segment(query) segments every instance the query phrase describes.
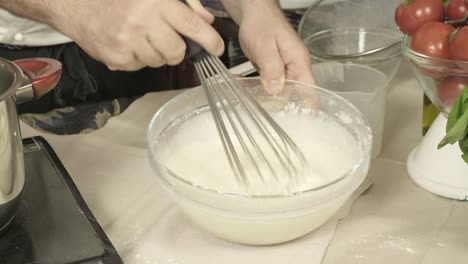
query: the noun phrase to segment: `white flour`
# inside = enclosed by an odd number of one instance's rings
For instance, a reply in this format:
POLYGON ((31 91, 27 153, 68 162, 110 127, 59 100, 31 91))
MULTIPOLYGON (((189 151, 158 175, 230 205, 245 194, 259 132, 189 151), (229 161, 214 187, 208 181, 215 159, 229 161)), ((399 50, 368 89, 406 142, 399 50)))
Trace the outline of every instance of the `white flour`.
MULTIPOLYGON (((283 174, 282 184, 275 183, 271 177, 267 184, 262 183, 258 177, 254 176, 250 177, 251 187, 249 191, 239 187, 226 157, 210 112, 208 111, 191 118, 175 129, 171 131, 168 141, 163 150, 158 150, 165 165, 176 174, 194 184, 225 193, 260 195, 285 194, 287 184, 290 178, 283 174)), ((284 129, 302 150, 310 166, 310 173, 304 176, 304 180, 299 186, 295 186, 294 190, 288 190, 293 192, 302 191, 324 185, 342 176, 355 164, 361 155, 354 138, 351 133, 333 118, 329 118, 322 113, 318 115, 309 111, 299 112, 293 108, 273 115, 278 124, 284 129)), ((274 161, 273 152, 266 151, 267 157, 274 161)), ((247 168, 247 175, 257 175, 251 168, 247 168)), ((275 171, 281 171, 279 164, 275 163, 275 171)), ((266 149, 265 145, 260 140, 260 145, 266 149)))

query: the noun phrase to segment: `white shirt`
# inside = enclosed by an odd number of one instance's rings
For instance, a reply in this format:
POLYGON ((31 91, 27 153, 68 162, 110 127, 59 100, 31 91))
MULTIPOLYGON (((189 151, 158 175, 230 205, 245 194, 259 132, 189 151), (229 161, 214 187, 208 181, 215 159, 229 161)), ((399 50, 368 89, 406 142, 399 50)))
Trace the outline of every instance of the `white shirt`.
POLYGON ((0 9, 0 43, 4 44, 24 46, 46 46, 66 43, 73 41, 66 36, 56 31, 47 25, 45 24, 16 16, 3 9, 0 9))

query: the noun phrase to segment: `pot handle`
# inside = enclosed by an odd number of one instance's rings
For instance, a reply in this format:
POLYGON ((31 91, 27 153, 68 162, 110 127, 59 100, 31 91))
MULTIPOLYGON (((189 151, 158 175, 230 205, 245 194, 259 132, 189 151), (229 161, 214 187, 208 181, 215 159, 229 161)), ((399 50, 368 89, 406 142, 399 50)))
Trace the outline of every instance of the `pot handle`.
POLYGON ((60 79, 62 71, 62 64, 58 61, 53 59, 47 58, 29 58, 27 59, 22 59, 13 61, 30 79, 31 84, 26 85, 29 87, 24 87, 24 89, 28 89, 32 88, 33 93, 32 94, 25 91, 21 92, 21 96, 29 94, 27 97, 31 98, 18 98, 22 102, 36 98, 38 98, 45 94, 51 90, 56 86, 60 79))

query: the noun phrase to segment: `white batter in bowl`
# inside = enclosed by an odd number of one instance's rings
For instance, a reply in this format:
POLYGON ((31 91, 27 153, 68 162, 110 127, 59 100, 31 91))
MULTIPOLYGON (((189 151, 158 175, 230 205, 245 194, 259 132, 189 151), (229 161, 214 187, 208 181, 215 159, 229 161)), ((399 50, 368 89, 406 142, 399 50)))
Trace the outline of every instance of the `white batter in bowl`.
MULTIPOLYGON (((368 172, 372 140, 371 132, 366 121, 358 110, 343 98, 323 89, 287 80, 283 94, 272 97, 263 91, 258 78, 240 79, 242 85, 255 96, 272 116, 302 149, 310 165, 310 173, 304 176, 306 180, 291 193, 285 193, 282 185, 273 183, 265 185, 254 179, 248 191, 237 183, 225 156, 202 89, 194 88, 174 98, 160 109, 153 119, 149 128, 148 139, 150 160, 162 185, 187 215, 197 224, 206 230, 229 241, 253 245, 265 245, 285 242, 304 235, 320 226, 333 216, 362 182, 368 172)), ((282 179, 285 183, 290 180, 286 176, 282 179)))

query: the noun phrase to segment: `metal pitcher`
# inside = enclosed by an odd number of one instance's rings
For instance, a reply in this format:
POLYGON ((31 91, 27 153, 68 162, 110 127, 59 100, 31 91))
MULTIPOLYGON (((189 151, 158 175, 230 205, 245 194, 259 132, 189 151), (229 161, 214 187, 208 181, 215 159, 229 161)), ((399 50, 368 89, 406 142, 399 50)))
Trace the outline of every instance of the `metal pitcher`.
POLYGON ((41 96, 51 90, 58 82, 60 78, 62 70, 62 64, 56 60, 45 58, 36 58, 19 60, 13 62, 0 58, 0 231, 4 229, 13 219, 23 189, 25 177, 23 152, 22 147, 22 140, 16 108, 16 104, 25 102, 41 96))

